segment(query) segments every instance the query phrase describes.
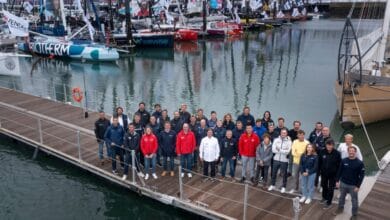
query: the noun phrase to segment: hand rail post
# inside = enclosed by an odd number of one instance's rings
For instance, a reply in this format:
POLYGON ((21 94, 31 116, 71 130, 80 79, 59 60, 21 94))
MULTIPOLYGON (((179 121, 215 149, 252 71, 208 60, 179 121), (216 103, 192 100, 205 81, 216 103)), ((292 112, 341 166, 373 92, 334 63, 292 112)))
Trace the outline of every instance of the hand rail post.
POLYGON ((135 184, 136 184, 135 173, 136 169, 135 160, 135 150, 131 150, 132 164, 132 183, 135 184))
POLYGON ((180 196, 180 200, 183 200, 184 196, 183 193, 183 189, 182 176, 181 178, 182 174, 182 171, 181 164, 179 164, 178 170, 179 186, 180 196))
POLYGON ((67 93, 66 86, 67 85, 63 84, 63 87, 64 99, 65 104, 67 101, 67 93))
POLYGON ((80 138, 80 132, 81 131, 77 130, 76 137, 76 143, 78 148, 78 152, 79 160, 80 161, 82 160, 81 153, 80 138))
POLYGON ((299 214, 301 210, 301 209, 299 201, 299 197, 295 197, 293 200, 293 204, 294 216, 294 220, 298 220, 299 218, 299 214))
POLYGON ((40 143, 43 144, 43 140, 42 129, 41 120, 42 119, 38 118, 38 126, 39 140, 40 143))
POLYGON ((246 182, 245 186, 244 195, 243 214, 243 220, 246 220, 247 218, 247 208, 248 192, 248 185, 246 182))

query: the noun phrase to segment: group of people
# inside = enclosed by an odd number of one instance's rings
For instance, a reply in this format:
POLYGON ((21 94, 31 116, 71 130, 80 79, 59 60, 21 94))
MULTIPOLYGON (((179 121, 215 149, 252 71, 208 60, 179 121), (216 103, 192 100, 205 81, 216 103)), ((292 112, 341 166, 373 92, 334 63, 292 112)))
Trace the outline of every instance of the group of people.
POLYGON ((362 155, 358 146, 353 143, 353 136, 349 134, 345 135, 345 143, 341 143, 336 150, 335 142, 331 137, 329 128, 318 121, 306 140, 300 121, 294 121, 292 130, 286 128, 284 118, 280 117, 274 122, 269 111, 264 112, 262 119, 256 119, 251 115, 249 107, 245 107, 234 123, 231 113, 224 115, 222 120, 218 120, 216 111, 212 111, 208 119, 204 114, 203 109, 199 109, 193 115, 188 112, 186 103, 180 106, 179 111, 174 111, 172 120, 168 115, 168 111, 158 104, 154 105, 154 111, 151 115, 146 109, 145 103, 141 102, 132 119, 125 114, 122 107, 117 107, 111 120, 107 119, 104 112, 99 112, 99 118, 95 123, 95 132, 99 147, 99 158, 102 164, 106 161, 103 156, 104 145, 107 149, 107 157, 111 160, 113 173, 117 174, 117 157, 123 170, 123 181, 127 178, 129 165, 134 164, 139 176, 147 180, 151 176, 157 180, 156 164, 161 165, 161 158, 163 170, 160 176, 175 175, 175 165, 174 161, 177 156, 180 161, 182 179, 186 173, 188 178, 192 177, 192 170, 203 167, 204 181, 214 181, 220 165, 220 178, 226 178, 227 165, 231 181, 235 181, 237 163, 241 163, 241 183, 249 181, 256 186, 261 182, 263 188, 272 191, 276 189, 277 177, 282 176, 281 193, 285 193, 289 176, 293 176, 295 181, 290 193, 301 192, 300 202, 307 204, 312 203, 314 189, 320 184, 322 188, 322 203, 327 210, 331 205, 335 188, 340 188, 339 213, 343 210, 346 193, 350 194, 352 199, 352 210, 353 216, 357 216, 358 202, 358 191, 365 175, 362 155), (271 180, 267 181, 270 173, 271 180), (144 173, 140 170, 144 167, 144 173))

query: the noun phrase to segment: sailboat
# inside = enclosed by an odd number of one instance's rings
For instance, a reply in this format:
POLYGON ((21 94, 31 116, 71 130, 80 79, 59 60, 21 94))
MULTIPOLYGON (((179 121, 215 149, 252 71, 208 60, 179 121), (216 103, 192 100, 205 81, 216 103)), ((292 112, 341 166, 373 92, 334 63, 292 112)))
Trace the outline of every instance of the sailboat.
POLYGON ((371 123, 388 119, 390 118, 390 66, 387 59, 387 65, 385 59, 385 53, 389 31, 390 17, 390 0, 387 0, 385 14, 382 27, 375 30, 369 34, 362 37, 358 38, 354 27, 351 21, 351 13, 347 18, 340 41, 338 60, 338 78, 335 84, 335 91, 340 121, 358 126, 367 123, 371 123))
MULTIPOLYGON (((66 36, 64 31, 62 36, 49 36, 45 34, 36 32, 30 30, 29 32, 32 36, 24 42, 18 43, 18 49, 24 52, 44 56, 49 56, 55 58, 67 58, 88 61, 115 61, 119 59, 119 54, 116 49, 105 46, 105 45, 93 42, 94 29, 84 14, 85 13, 81 13, 84 21, 86 25, 71 36, 66 36), (88 29, 91 41, 78 41, 72 39, 86 29, 88 29)), ((66 24, 64 13, 64 5, 63 0, 46 0, 46 6, 45 11, 42 11, 41 18, 43 22, 48 19, 53 19, 57 24, 61 19, 65 28, 66 24), (49 5, 48 2, 52 2, 49 5)), ((82 11, 80 0, 77 0, 77 10, 82 11)))

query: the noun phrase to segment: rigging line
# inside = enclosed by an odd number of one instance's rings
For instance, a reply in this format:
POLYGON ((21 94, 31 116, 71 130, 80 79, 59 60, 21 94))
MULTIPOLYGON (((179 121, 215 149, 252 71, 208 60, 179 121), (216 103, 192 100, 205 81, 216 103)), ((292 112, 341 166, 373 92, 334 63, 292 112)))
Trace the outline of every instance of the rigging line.
POLYGON ((369 143, 370 147, 377 162, 377 165, 379 169, 381 169, 380 164, 380 162, 374 148, 370 138, 367 131, 362 115, 359 107, 357 101, 354 90, 355 84, 354 82, 351 89, 355 105, 357 109, 362 126, 369 143))
POLYGON ((358 36, 358 31, 359 33, 362 17, 363 19, 366 3, 367 2, 364 2, 363 7, 361 8, 358 24, 356 30, 356 36, 358 36))
MULTIPOLYGON (((228 201, 233 202, 240 204, 245 204, 242 202, 238 201, 228 198, 211 193, 200 189, 198 189, 194 187, 187 185, 183 183, 184 186, 200 192, 214 196, 218 198, 223 199, 228 201)), ((247 206, 258 210, 266 212, 270 214, 278 216, 284 219, 291 219, 291 217, 276 213, 262 208, 260 208, 250 204, 247 204, 247 206)))

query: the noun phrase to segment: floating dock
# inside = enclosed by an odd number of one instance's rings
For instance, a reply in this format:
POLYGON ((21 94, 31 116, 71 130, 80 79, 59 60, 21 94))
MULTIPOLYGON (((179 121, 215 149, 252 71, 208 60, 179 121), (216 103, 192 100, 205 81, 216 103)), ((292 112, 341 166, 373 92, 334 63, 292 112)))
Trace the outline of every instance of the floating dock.
MULTIPOLYGON (((35 153, 42 151, 68 162, 78 167, 142 195, 147 196, 159 202, 185 210, 210 219, 326 219, 334 219, 333 212, 337 206, 324 211, 318 200, 300 207, 296 206, 296 195, 284 194, 277 192, 268 192, 259 187, 254 187, 247 184, 235 183, 218 179, 214 182, 208 181, 204 183, 202 175, 194 173, 191 179, 186 177, 180 180, 179 175, 160 177, 156 180, 152 178, 146 181, 140 179, 130 171, 128 180, 123 181, 120 177, 111 173, 111 163, 100 164, 98 157, 98 147, 93 130, 95 120, 99 117, 97 112, 89 112, 89 118, 84 118, 83 109, 64 103, 30 95, 4 88, 0 88, 0 133, 36 148, 35 153)), ((157 166, 157 174, 161 173, 161 169, 157 166)))

